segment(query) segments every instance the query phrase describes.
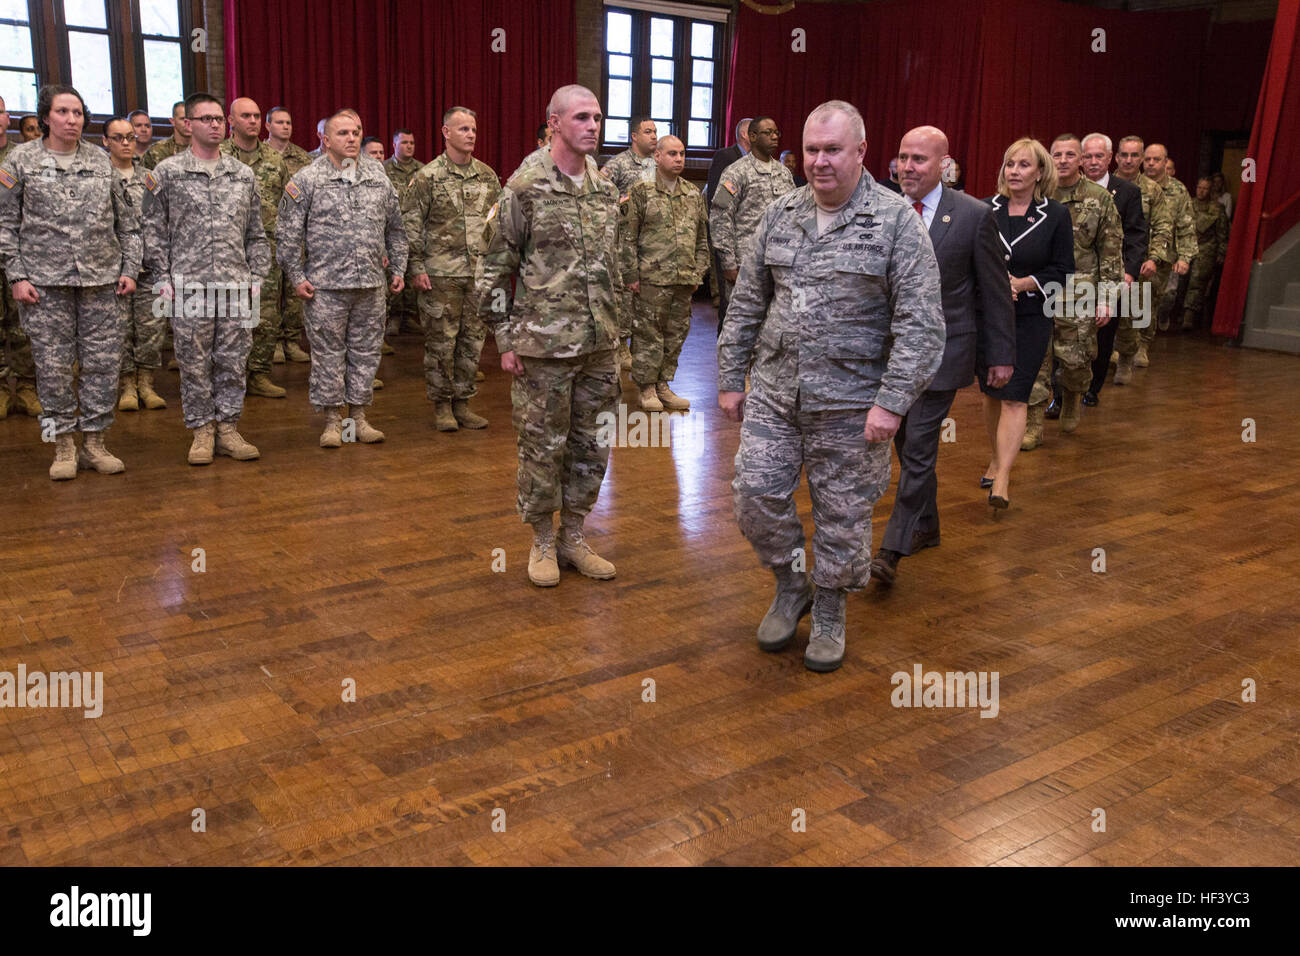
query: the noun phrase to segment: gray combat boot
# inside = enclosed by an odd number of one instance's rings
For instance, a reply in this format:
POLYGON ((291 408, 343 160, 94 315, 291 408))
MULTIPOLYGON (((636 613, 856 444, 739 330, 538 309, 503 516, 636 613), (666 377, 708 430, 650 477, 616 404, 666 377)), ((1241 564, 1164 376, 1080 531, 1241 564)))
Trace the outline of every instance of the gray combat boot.
POLYGON ((774 652, 782 650, 789 644, 796 632, 799 620, 809 612, 813 602, 813 594, 807 573, 794 571, 791 564, 772 568, 777 582, 776 596, 757 630, 758 647, 763 651, 774 652))
POLYGON ((813 602, 810 640, 805 655, 805 667, 816 672, 831 672, 841 667, 845 651, 845 609, 846 591, 842 589, 830 589, 818 587, 813 602))

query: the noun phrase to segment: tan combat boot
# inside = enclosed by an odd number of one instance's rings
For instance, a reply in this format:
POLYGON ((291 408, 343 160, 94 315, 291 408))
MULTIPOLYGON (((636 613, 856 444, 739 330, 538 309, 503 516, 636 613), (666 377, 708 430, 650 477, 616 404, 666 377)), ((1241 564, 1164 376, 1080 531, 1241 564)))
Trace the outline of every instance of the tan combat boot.
POLYGON ((266 373, 256 373, 249 377, 247 387, 247 394, 251 396, 271 398, 284 398, 287 393, 285 389, 274 384, 266 373))
POLYGON ((218 422, 216 426, 215 453, 231 457, 236 460, 243 461, 257 459, 260 454, 258 449, 242 437, 238 431, 236 423, 228 422, 218 422))
POLYGON ((484 429, 489 424, 488 420, 469 410, 468 400, 457 400, 452 403, 453 414, 460 427, 471 429, 484 429))
POLYGON ((10 409, 14 403, 13 397, 9 390, 6 382, 0 382, 0 420, 4 420, 8 416, 10 409))
POLYGON ((807 669, 816 672, 830 672, 840 668, 844 657, 846 636, 845 625, 845 608, 846 590, 817 587, 812 604, 812 626, 809 643, 805 653, 805 665, 807 669))
POLYGON ((390 355, 395 353, 395 349, 386 339, 381 341, 381 355, 390 355))
POLYGON ((1132 382, 1134 371, 1134 356, 1120 356, 1113 379, 1113 384, 1117 386, 1123 386, 1128 385, 1132 382))
POLYGON ((673 411, 685 411, 690 409, 690 401, 675 394, 667 383, 660 382, 656 387, 657 394, 664 408, 673 411))
POLYGON ((214 452, 214 436, 215 426, 214 422, 209 422, 193 430, 192 443, 188 453, 188 463, 197 466, 212 464, 214 452))
POLYGON ((136 371, 136 382, 138 397, 146 409, 153 410, 165 409, 167 405, 166 401, 156 393, 154 386, 154 370, 141 368, 136 371))
POLYGON ((300 347, 297 342, 293 341, 283 342, 283 352, 285 357, 289 362, 298 363, 310 363, 310 354, 300 347))
POLYGON ((281 344, 277 343, 274 350, 272 360, 273 364, 285 364, 285 352, 281 344))
POLYGON ((632 359, 629 349, 625 343, 620 342, 617 353, 619 367, 621 371, 628 371, 631 369, 632 359))
POLYGON ((539 587, 552 587, 558 584, 560 576, 556 555, 555 533, 552 527, 539 523, 534 526, 534 540, 529 554, 528 575, 531 583, 539 587))
POLYGON ((340 407, 331 407, 326 410, 326 425, 320 436, 319 443, 322 448, 338 448, 342 446, 341 427, 342 416, 340 407))
POLYGON ((656 387, 653 385, 647 385, 639 387, 639 403, 642 410, 652 412, 664 411, 664 406, 659 397, 656 387))
POLYGON ((1138 350, 1134 359, 1134 365, 1139 368, 1145 368, 1149 367, 1149 363, 1148 344, 1144 342, 1140 345, 1138 350))
POLYGON ((382 380, 376 376, 373 380, 372 385, 372 390, 379 390, 383 388, 384 384, 382 380))
POLYGON ((83 444, 78 459, 78 467, 86 470, 93 469, 100 474, 117 474, 125 471, 124 463, 108 451, 104 444, 104 432, 85 432, 83 439, 83 444))
POLYGON ((1027 414, 1026 430, 1020 446, 1022 451, 1030 451, 1039 447, 1043 440, 1043 428, 1045 405, 1041 404, 1029 406, 1027 414))
POLYGON ((477 382, 482 382, 486 380, 486 374, 480 370, 476 371, 475 380, 477 382))
POLYGON ((435 403, 435 426, 439 431, 448 432, 458 431, 460 426, 453 411, 451 403, 439 401, 435 403))
POLYGON ((356 441, 363 443, 379 443, 385 440, 384 433, 369 424, 366 418, 365 408, 361 406, 351 406, 351 416, 354 423, 356 441))
POLYGON ((18 380, 15 392, 15 402, 29 417, 38 418, 43 414, 43 408, 39 400, 34 384, 30 381, 18 380))
POLYGON ((139 399, 134 375, 125 375, 119 381, 119 401, 116 408, 121 411, 137 411, 139 407, 139 399))
POLYGON ((78 454, 74 434, 69 432, 61 434, 56 437, 56 455, 49 471, 51 479, 57 481, 74 479, 77 475, 78 454))
POLYGON ((1068 434, 1076 430, 1081 420, 1081 393, 1064 390, 1062 397, 1062 404, 1060 418, 1061 432, 1068 434))
POLYGON ((556 543, 557 561, 562 566, 571 566, 585 576, 599 580, 607 580, 615 577, 615 565, 596 554, 586 542, 581 525, 565 525, 562 529, 556 543))

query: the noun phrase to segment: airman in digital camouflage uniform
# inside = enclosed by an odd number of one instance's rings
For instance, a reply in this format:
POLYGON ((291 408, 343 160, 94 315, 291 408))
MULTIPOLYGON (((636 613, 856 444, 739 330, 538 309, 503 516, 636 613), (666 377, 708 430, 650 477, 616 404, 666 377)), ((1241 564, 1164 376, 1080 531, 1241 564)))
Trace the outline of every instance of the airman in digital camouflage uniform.
POLYGON ((761 115, 750 122, 750 152, 723 170, 715 196, 710 197, 709 221, 712 238, 722 271, 728 299, 744 257, 753 246, 757 226, 765 210, 772 201, 794 189, 793 177, 788 168, 777 159, 780 135, 775 119, 761 115))
POLYGON ((240 97, 230 103, 228 116, 230 137, 221 143, 221 154, 237 159, 251 169, 257 182, 263 226, 271 250, 272 266, 261 288, 259 324, 254 328, 247 369, 247 394, 254 397, 285 398, 286 390, 270 381, 273 354, 282 334, 279 304, 283 279, 281 271, 276 264, 276 220, 280 198, 290 178, 287 166, 279 152, 258 138, 262 124, 261 110, 253 99, 240 97))
POLYGON ((189 148, 192 134, 185 113, 185 101, 178 101, 172 107, 172 119, 173 133, 167 139, 152 145, 139 160, 145 171, 154 169, 161 161, 189 148))
POLYGON ((599 415, 614 413, 621 388, 615 354, 619 325, 618 291, 621 285, 615 242, 619 210, 617 189, 587 162, 597 149, 601 110, 594 93, 574 84, 555 91, 548 106, 548 121, 554 133, 550 149, 509 180, 489 217, 489 243, 480 290, 480 314, 494 332, 503 370, 513 375, 512 396, 519 459, 517 507, 523 521, 533 526, 534 538, 529 560, 529 578, 537 587, 559 584, 559 560, 598 580, 615 577, 615 566, 595 553, 584 538, 584 520, 596 502, 610 452, 600 433, 599 415), (557 545, 554 527, 554 511, 561 512, 561 534, 557 545))
POLYGON ((634 300, 631 378, 640 390, 641 408, 651 411, 690 409, 690 401, 675 394, 670 386, 690 327, 692 294, 701 282, 709 264, 706 210, 699 188, 681 177, 685 162, 685 146, 677 136, 660 137, 654 154, 658 169, 654 180, 635 183, 624 203, 621 271, 634 300))
POLYGON ((759 647, 776 652, 792 641, 800 618, 812 608, 813 624, 804 664, 814 672, 838 669, 845 653, 845 593, 865 587, 869 580, 872 507, 889 485, 891 465, 890 441, 909 408, 934 377, 941 363, 946 334, 937 261, 923 221, 902 197, 878 185, 861 164, 867 151, 862 116, 849 103, 831 100, 812 111, 803 129, 804 167, 810 184, 774 201, 758 221, 752 253, 745 256, 718 342, 719 403, 728 417, 742 422, 733 491, 738 524, 764 565, 776 573, 777 595, 758 629, 759 647), (793 500, 802 469, 807 471, 814 524, 812 594, 805 568, 804 531, 793 500), (745 394, 746 372, 753 387, 745 394))
POLYGON ((312 354, 308 396, 314 408, 327 414, 319 445, 326 448, 340 447, 343 441, 342 405, 350 405, 351 431, 360 443, 382 442, 385 435, 366 421, 366 409, 371 403, 383 336, 386 292, 402 291, 409 249, 396 192, 381 163, 360 154, 361 122, 354 110, 342 110, 327 120, 324 130, 325 154, 293 177, 281 200, 277 228, 279 262, 287 281, 306 302, 306 328, 312 354))
POLYGON ((446 149, 413 178, 402 196, 403 217, 410 246, 408 277, 410 287, 418 290, 418 302, 425 339, 424 364, 428 399, 435 404, 435 426, 441 431, 486 428, 488 421, 470 410, 469 401, 477 391, 476 376, 486 331, 477 311, 476 280, 483 263, 485 222, 502 189, 495 171, 472 156, 477 134, 475 112, 459 105, 445 111, 442 128, 446 149))
MULTIPOLYGON (((1150 313, 1139 320, 1136 328, 1134 317, 1122 315, 1115 345, 1117 360, 1114 385, 1121 386, 1131 383, 1135 364, 1140 356, 1144 366, 1148 361, 1144 345, 1155 332, 1155 304, 1158 300, 1154 283, 1162 269, 1173 263, 1173 224, 1171 204, 1165 200, 1163 189, 1142 172, 1145 145, 1140 137, 1129 135, 1120 141, 1116 159, 1117 165, 1115 175, 1138 186, 1141 192, 1143 213, 1148 225, 1148 245, 1138 280, 1142 285, 1137 294, 1138 301, 1151 304, 1150 313)), ((1167 281, 1168 271, 1166 267, 1163 271, 1167 281)))
POLYGON ((1146 147, 1143 159, 1144 173, 1162 188, 1172 223, 1172 264, 1158 269, 1155 277, 1156 319, 1148 328, 1141 330, 1142 342, 1134 363, 1138 367, 1149 366, 1149 345, 1154 338, 1158 327, 1168 327, 1178 291, 1169 289, 1170 272, 1180 277, 1188 274, 1191 262, 1197 254, 1196 232, 1190 196, 1185 186, 1168 172, 1168 154, 1163 144, 1154 143, 1146 147))
MULTIPOLYGON (((39 417, 43 411, 36 393, 36 378, 30 343, 22 328, 17 308, 8 281, 0 269, 0 339, 0 420, 6 418, 12 406, 17 407, 32 417, 39 417), (11 365, 15 378, 15 392, 11 394, 9 384, 11 365)), ((4 161, 13 146, 5 134, 9 123, 9 112, 0 96, 0 164, 4 161)))
POLYGON ((1184 313, 1181 326, 1182 331, 1193 330, 1205 304, 1204 300, 1216 269, 1222 266, 1227 253, 1229 226, 1225 207, 1213 197, 1210 177, 1203 177, 1196 183, 1196 194, 1192 204, 1198 251, 1191 265, 1184 303, 1184 313))
POLYGON ((0 164, 0 258, 32 349, 43 416, 43 433, 57 445, 49 476, 55 481, 75 478, 79 467, 107 474, 124 472, 124 464, 104 447, 104 433, 113 423, 122 346, 118 297, 133 292, 141 261, 139 218, 102 148, 80 141, 87 111, 79 93, 70 86, 47 84, 39 91, 37 115, 44 138, 15 146, 0 164), (79 452, 74 437, 79 430, 85 437, 79 452), (74 381, 73 362, 80 362, 79 374, 74 381))
POLYGON ((1106 307, 1107 288, 1118 288, 1123 279, 1123 231, 1119 214, 1108 191, 1081 175, 1082 146, 1078 137, 1067 133, 1051 143, 1051 154, 1058 176, 1057 190, 1049 197, 1065 205, 1071 214, 1076 270, 1073 275, 1075 295, 1069 294, 1069 285, 1055 299, 1057 305, 1052 340, 1031 393, 1023 449, 1028 450, 1042 443, 1044 410, 1052 394, 1051 373, 1053 358, 1059 370, 1062 392, 1060 422, 1063 433, 1074 432, 1081 421, 1081 400, 1091 385, 1093 361, 1097 352, 1097 328, 1114 319, 1106 307))
POLYGON ((221 150, 225 119, 220 101, 204 92, 188 96, 185 107, 192 126, 192 148, 163 161, 147 175, 144 208, 146 270, 169 307, 180 380, 184 425, 194 433, 187 461, 196 466, 211 464, 214 452, 240 460, 255 460, 260 452, 237 431, 245 394, 245 371, 257 319, 255 295, 271 268, 270 247, 263 225, 262 204, 255 175, 244 163, 221 150))
MULTIPOLYGON (((302 349, 300 340, 304 330, 303 300, 297 297, 284 281, 281 272, 279 311, 281 317, 280 340, 273 355, 273 364, 285 361, 304 363, 310 361, 308 353, 302 349)), ((293 129, 292 116, 286 107, 278 106, 268 111, 265 122, 268 133, 266 144, 280 153, 287 170, 286 182, 313 161, 314 157, 291 140, 293 129)))

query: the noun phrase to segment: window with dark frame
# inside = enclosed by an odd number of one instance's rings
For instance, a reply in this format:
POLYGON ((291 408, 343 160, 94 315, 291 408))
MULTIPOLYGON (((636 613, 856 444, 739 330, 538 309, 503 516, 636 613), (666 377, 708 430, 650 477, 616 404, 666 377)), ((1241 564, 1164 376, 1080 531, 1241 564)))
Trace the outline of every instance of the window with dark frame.
POLYGON ((685 142, 688 154, 702 154, 721 146, 722 105, 719 87, 725 23, 678 14, 642 9, 607 6, 605 10, 605 46, 602 99, 605 117, 602 133, 602 147, 613 150, 628 143, 631 116, 647 115, 654 120, 659 135, 675 134, 685 142))
POLYGON ((0 95, 9 111, 26 113, 35 111, 38 95, 32 24, 26 0, 0 0, 0 95))

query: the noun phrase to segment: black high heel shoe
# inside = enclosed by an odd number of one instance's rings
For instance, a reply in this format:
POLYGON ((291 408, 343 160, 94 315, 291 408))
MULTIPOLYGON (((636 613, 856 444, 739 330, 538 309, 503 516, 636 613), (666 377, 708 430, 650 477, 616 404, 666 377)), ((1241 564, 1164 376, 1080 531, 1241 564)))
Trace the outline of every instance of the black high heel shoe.
POLYGON ((982 489, 988 489, 992 487, 994 479, 983 475, 979 480, 979 487, 982 489))
POLYGON ((990 506, 997 510, 1005 510, 1009 508, 1009 499, 1004 497, 995 495, 991 491, 988 500, 990 506))

